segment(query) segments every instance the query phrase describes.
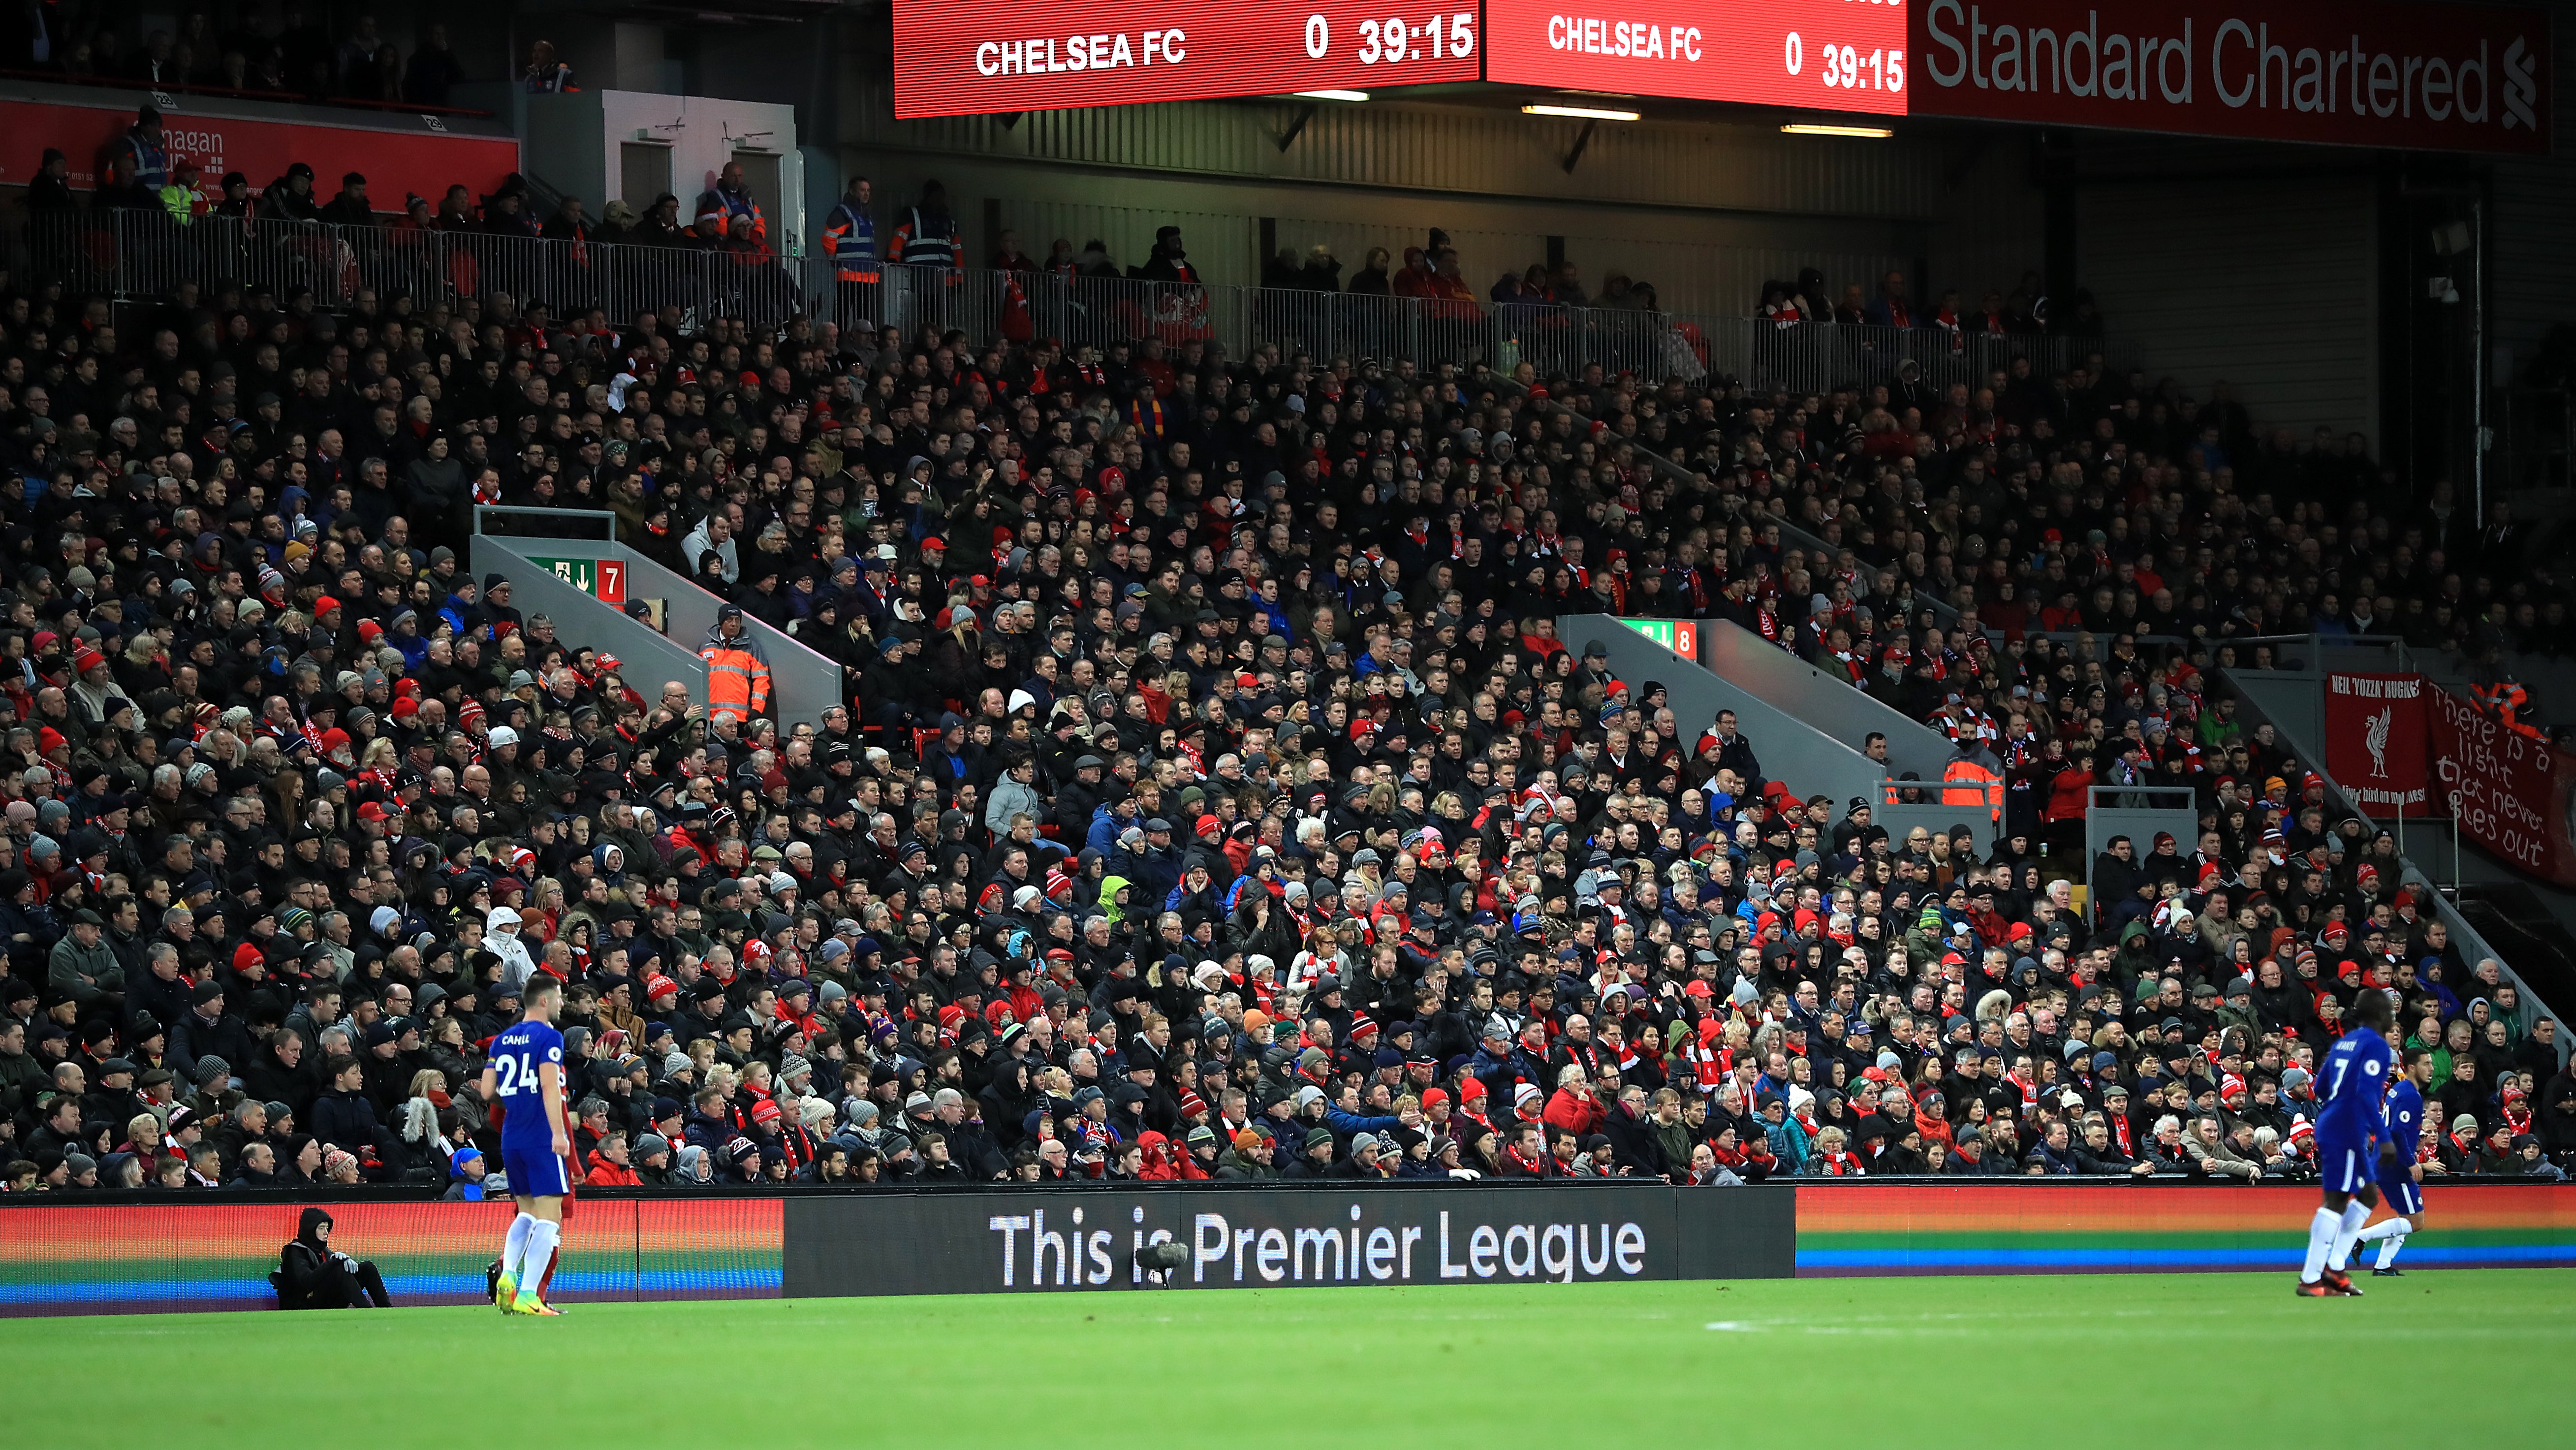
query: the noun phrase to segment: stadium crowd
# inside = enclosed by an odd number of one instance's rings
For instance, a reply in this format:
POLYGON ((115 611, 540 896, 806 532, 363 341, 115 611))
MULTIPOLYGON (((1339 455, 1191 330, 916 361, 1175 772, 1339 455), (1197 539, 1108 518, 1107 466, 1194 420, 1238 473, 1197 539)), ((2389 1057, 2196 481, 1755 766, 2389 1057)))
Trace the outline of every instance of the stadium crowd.
POLYGON ((793 322, 774 337, 673 306, 618 319, 504 295, 362 295, 351 309, 220 286, 126 308, 19 277, 0 292, 0 456, 27 484, 2 501, 7 771, 0 773, 0 1153, 9 1192, 404 1184, 497 1192, 478 1053, 541 971, 564 981, 577 1166, 593 1186, 1632 1176, 1691 1183, 1912 1172, 2291 1180, 2308 1173, 2309 1069, 2360 992, 2387 991, 2437 1069, 2420 1161, 2433 1175, 2557 1175, 2576 1162, 2576 1089, 2547 1021, 2398 884, 2393 842, 2327 810, 2321 781, 2199 684, 2215 653, 2307 610, 2368 627, 2419 601, 2447 629, 2512 630, 2523 583, 2467 568, 2503 557, 2380 499, 2347 449, 2245 448, 2240 411, 2084 371, 1925 400, 1892 378, 1845 397, 1478 373, 1145 334, 1105 350, 793 322), (1873 827, 1871 802, 1803 795, 1724 722, 1689 721, 1553 621, 1588 612, 1735 616, 1790 646, 1806 640, 1975 750, 2029 750, 1999 842, 1873 827), (458 553, 474 501, 613 510, 626 540, 723 597, 706 700, 624 668, 458 553), (2141 765, 2198 792, 2203 830, 2084 863, 2059 835, 2067 779, 2121 781, 2141 765), (842 666, 847 698, 813 719, 779 719, 758 620, 842 666), (2118 638, 2084 657, 2025 635, 2061 623, 2118 638), (1782 514, 1825 532, 1837 560, 1781 546, 1782 514), (1914 604, 1938 593, 1982 616, 1944 635, 1914 604), (1638 456, 1670 445, 1699 472, 1681 486, 1638 456), (2028 576, 2042 613, 2009 614, 2028 576))
MULTIPOLYGON (((452 49, 446 24, 427 22, 409 55, 366 13, 343 22, 329 6, 291 1, 271 13, 259 7, 191 8, 171 27, 134 28, 140 17, 133 7, 69 0, 19 6, 0 33, 0 68, 72 81, 125 82, 169 90, 196 89, 303 100, 446 107, 467 72, 452 49)), ((569 72, 542 41, 533 47, 524 80, 530 90, 569 89, 569 72)))

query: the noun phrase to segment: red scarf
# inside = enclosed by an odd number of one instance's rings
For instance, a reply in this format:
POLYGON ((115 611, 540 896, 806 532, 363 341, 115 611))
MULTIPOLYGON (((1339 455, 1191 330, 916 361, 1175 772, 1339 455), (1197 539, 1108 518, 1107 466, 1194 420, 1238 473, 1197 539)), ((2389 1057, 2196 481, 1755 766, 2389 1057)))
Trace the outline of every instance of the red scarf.
POLYGON ((1716 1162, 1722 1167, 1733 1169, 1756 1163, 1767 1167, 1777 1162, 1767 1149, 1767 1141, 1758 1135, 1748 1140, 1742 1140, 1743 1146, 1731 1150, 1714 1143, 1710 1145, 1716 1162))
POLYGON ((2035 1087, 2015 1073, 2007 1073, 2003 1080, 2014 1087, 2019 1091, 2024 1117, 2034 1110, 2038 1101, 2035 1087))

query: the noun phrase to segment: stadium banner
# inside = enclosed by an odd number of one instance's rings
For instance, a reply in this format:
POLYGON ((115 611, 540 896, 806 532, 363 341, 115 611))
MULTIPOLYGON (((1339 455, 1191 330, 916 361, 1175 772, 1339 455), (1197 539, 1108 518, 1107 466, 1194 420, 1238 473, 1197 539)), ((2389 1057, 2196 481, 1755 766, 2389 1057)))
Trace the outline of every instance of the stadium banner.
MULTIPOLYGON (((276 1298, 267 1278, 295 1233, 305 1202, 277 1199, 258 1203, 213 1202, 13 1206, 0 1210, 0 1316, 274 1309, 276 1298)), ((781 1280, 780 1200, 727 1197, 658 1200, 578 1200, 571 1207, 551 1295, 565 1303, 777 1297, 781 1280)), ((397 1306, 472 1304, 485 1300, 485 1267, 496 1255, 514 1210, 508 1202, 327 1202, 336 1250, 376 1263, 397 1306)))
MULTIPOLYGON (((2075 1182, 2059 1179, 1982 1184, 1850 1183, 1799 1187, 1796 1271, 1799 1277, 2088 1272, 2297 1271, 2304 1253, 2306 1224, 2318 1204, 2315 1186, 2134 1186, 2119 1181, 2075 1182)), ((2426 1184, 2430 1225, 2408 1238, 2408 1268, 2576 1267, 2576 1184, 2426 1184)))
POLYGON ((2325 720, 2327 774, 2373 816, 2392 810, 2421 817, 2428 809, 2427 688, 2422 675, 2333 673, 2327 677, 2325 720))
POLYGON ((2576 759, 2540 740, 2511 729, 2462 698, 2447 691, 2431 691, 2431 755, 2441 797, 2460 832, 2520 869, 2562 885, 2576 886, 2576 839, 2571 839, 2571 793, 2576 793, 2576 759))
POLYGON ((2543 10, 2487 5, 2348 0, 2330 6, 2274 0, 2209 5, 2198 0, 2137 0, 2117 6, 2053 0, 1919 0, 1906 6, 1911 113, 2030 123, 2372 147, 2547 154, 2553 91, 2551 19, 2543 10))
MULTIPOLYGON (((462 129, 473 123, 414 113, 355 113, 333 125, 195 110, 218 103, 187 95, 163 99, 165 147, 173 164, 185 159, 200 167, 199 194, 218 201, 227 172, 243 172, 255 191, 282 177, 290 163, 303 160, 315 169, 316 204, 330 200, 349 171, 367 176, 370 204, 384 213, 399 212, 407 191, 438 199, 451 183, 464 183, 479 194, 496 190, 520 166, 518 142, 512 136, 475 134, 462 129)), ((60 148, 70 161, 72 187, 85 191, 98 185, 107 149, 135 118, 131 98, 83 97, 58 101, 0 99, 0 132, 13 138, 9 153, 0 163, 0 184, 26 185, 44 147, 60 148)))
POLYGON ((1443 1185, 1349 1188, 1328 1185, 948 1192, 793 1198, 787 1202, 783 1292, 787 1297, 1101 1290, 1161 1287, 1137 1261, 1138 1250, 1169 1242, 1186 1255, 1169 1274, 1172 1288, 1223 1289, 1365 1284, 1463 1284, 1787 1277, 1794 1257, 1796 1199, 1779 1189, 1699 1190, 1644 1183, 1575 1186, 1443 1185))

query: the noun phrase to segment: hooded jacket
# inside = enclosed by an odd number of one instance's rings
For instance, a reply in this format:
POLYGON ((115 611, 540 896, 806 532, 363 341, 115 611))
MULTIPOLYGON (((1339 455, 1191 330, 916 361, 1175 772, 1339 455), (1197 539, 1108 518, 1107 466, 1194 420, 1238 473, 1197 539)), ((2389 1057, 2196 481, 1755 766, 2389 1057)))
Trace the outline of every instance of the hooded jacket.
POLYGON ((1121 892, 1134 889, 1137 884, 1125 876, 1113 873, 1102 878, 1099 888, 1099 904, 1114 933, 1118 930, 1133 902, 1123 906, 1118 899, 1121 892))
POLYGON ((296 1236, 281 1248, 279 1269, 272 1279, 282 1309, 338 1308, 345 1302, 330 1277, 337 1272, 333 1252, 318 1234, 320 1227, 334 1223, 332 1216, 320 1206, 308 1206, 302 1211, 296 1236))
POLYGON ((1011 815, 1022 812, 1039 821, 1049 820, 1044 800, 1032 784, 1024 784, 1014 779, 1006 772, 992 786, 984 815, 984 825, 998 838, 1009 834, 1011 815))

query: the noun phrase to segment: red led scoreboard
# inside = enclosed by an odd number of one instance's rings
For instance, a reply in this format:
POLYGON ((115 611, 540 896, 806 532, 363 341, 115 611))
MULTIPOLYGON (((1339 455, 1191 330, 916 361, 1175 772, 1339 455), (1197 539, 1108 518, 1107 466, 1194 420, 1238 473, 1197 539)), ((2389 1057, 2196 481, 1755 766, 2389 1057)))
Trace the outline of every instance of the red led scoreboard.
POLYGON ((1481 79, 1590 90, 1882 113, 1904 112, 1905 7, 1901 0, 1777 0, 1758 6, 1722 6, 1699 0, 1463 0, 1407 5, 1368 0, 1236 4, 1207 0, 1084 0, 1069 5, 1001 10, 967 0, 896 0, 896 114, 906 118, 1343 89, 1369 90, 1481 79))
POLYGON ((896 0, 896 115, 906 118, 1197 99, 1329 89, 1369 89, 1482 79, 1481 15, 1476 0, 1398 5, 1386 0, 1311 0, 1294 4, 1185 0, 1080 0, 1076 4, 998 8, 969 0, 896 0))
POLYGON ((2365 0, 2133 0, 1925 0, 1423 0, 1081 0, 1010 11, 964 0, 895 0, 895 112, 905 118, 1334 90, 1387 91, 1406 86, 1476 81, 1616 97, 1659 97, 1877 116, 1923 115, 2367 146, 2542 154, 2550 149, 2554 49, 2549 11, 2516 5, 2365 0))
POLYGON ((1605 92, 1898 115, 1907 111, 1906 10, 1901 0, 1771 0, 1759 5, 1677 4, 1654 0, 1486 0, 1489 48, 1486 76, 1493 81, 1605 92))

